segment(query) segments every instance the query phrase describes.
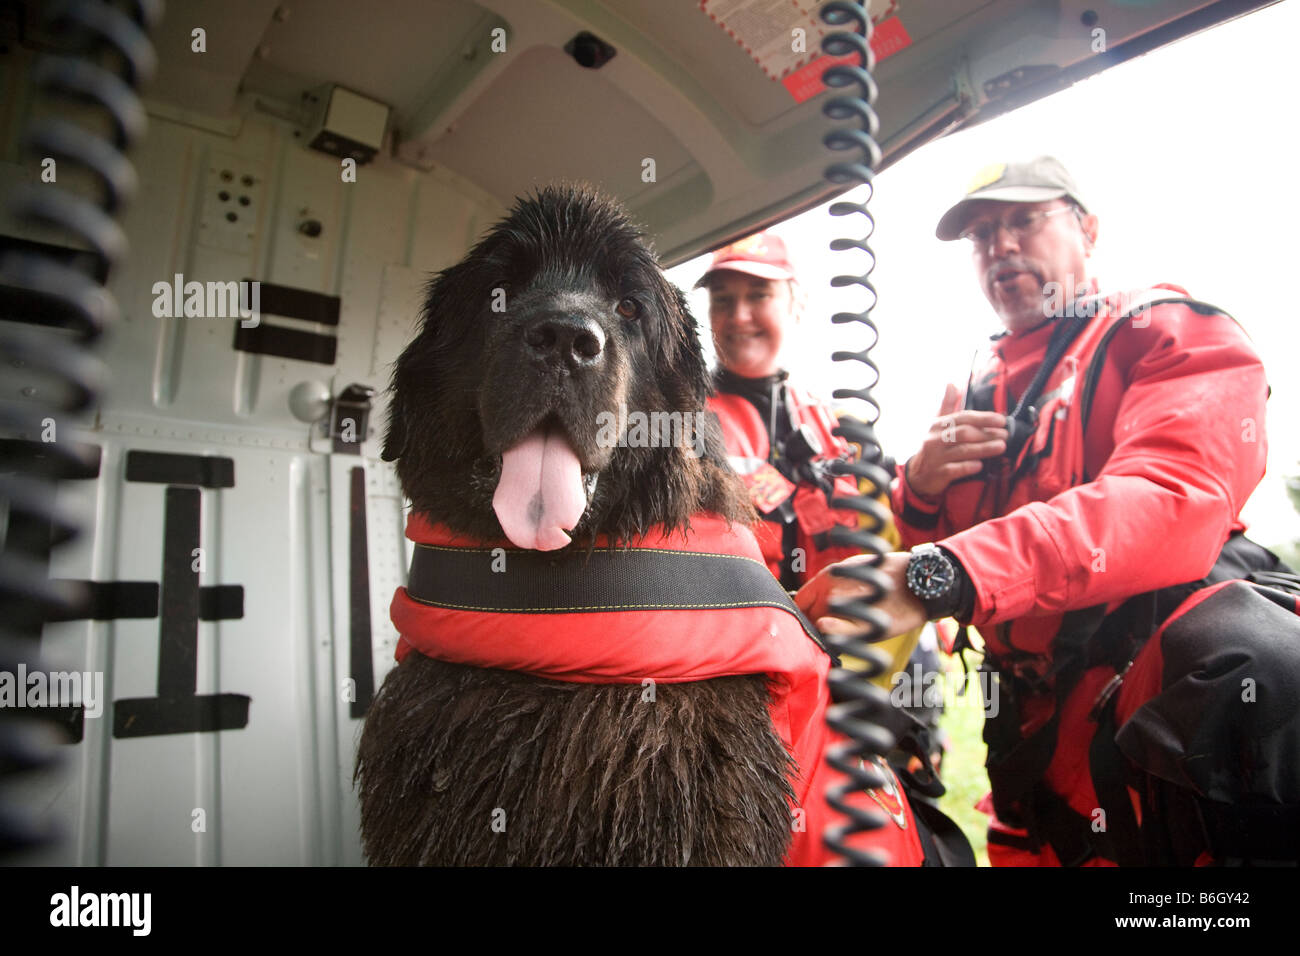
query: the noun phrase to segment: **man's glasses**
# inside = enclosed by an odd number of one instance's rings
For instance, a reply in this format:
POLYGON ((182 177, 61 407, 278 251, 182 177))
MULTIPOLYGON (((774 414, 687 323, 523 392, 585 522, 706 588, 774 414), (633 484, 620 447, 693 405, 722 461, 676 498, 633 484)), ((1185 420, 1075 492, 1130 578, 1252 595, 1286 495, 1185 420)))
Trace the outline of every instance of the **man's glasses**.
POLYGON ((1017 241, 1038 231, 1051 216, 1076 211, 1075 205, 1066 205, 1044 211, 1018 210, 1005 220, 997 219, 980 222, 961 233, 961 237, 970 240, 977 249, 985 249, 1000 229, 1005 229, 1017 241))

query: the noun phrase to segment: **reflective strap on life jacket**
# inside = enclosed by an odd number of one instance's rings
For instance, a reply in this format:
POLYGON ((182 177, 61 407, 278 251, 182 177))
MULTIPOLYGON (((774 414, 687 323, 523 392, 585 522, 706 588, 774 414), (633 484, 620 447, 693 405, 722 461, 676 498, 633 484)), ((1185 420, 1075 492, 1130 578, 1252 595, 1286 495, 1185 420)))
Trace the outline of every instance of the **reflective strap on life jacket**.
POLYGON ((651 548, 554 554, 519 550, 508 555, 509 574, 497 571, 492 550, 416 544, 406 592, 421 604, 458 610, 515 613, 552 614, 699 609, 733 609, 764 606, 781 610, 793 616, 810 640, 833 658, 818 632, 761 563, 743 556, 651 548))

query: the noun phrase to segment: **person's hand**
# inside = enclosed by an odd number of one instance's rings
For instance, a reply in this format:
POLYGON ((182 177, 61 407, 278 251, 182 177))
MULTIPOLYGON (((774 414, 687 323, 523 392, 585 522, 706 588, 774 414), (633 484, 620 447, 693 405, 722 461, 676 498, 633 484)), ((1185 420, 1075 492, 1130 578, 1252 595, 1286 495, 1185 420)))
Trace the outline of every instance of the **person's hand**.
MULTIPOLYGON (((832 565, 823 569, 796 593, 795 602, 824 634, 850 634, 862 631, 862 623, 831 616, 830 602, 858 599, 870 593, 868 586, 857 581, 831 574, 832 565)), ((890 617, 891 625, 880 641, 912 630, 923 625, 928 620, 924 607, 906 586, 906 568, 911 556, 909 552, 895 552, 884 555, 878 569, 893 582, 892 590, 874 607, 890 617)), ((871 561, 870 556, 860 555, 839 562, 839 566, 861 564, 871 561)))
POLYGON ((939 413, 919 451, 908 460, 905 466, 905 479, 910 490, 923 498, 937 500, 954 480, 979 473, 983 460, 1005 452, 1008 435, 1005 416, 995 412, 959 411, 960 393, 954 385, 948 384, 939 413))

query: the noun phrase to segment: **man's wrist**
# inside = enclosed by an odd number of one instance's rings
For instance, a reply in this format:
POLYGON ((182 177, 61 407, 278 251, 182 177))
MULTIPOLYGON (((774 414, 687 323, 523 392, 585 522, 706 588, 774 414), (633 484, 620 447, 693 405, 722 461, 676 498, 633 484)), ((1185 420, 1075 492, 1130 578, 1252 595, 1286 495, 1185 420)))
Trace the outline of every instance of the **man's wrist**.
POLYGON ((956 573, 955 596, 952 613, 948 615, 964 623, 969 622, 973 616, 975 600, 975 589, 972 580, 957 556, 946 547, 938 545, 938 549, 947 557, 952 564, 956 573))
POLYGON ((913 550, 905 571, 904 581, 909 593, 922 604, 928 621, 952 617, 967 623, 973 615, 975 600, 974 585, 960 560, 947 548, 933 544, 924 544, 913 550), (931 590, 936 576, 941 580, 949 576, 945 566, 951 570, 951 583, 939 590, 931 590), (912 581, 913 566, 918 576, 912 581))
POLYGON ((921 502, 927 504, 934 506, 941 504, 942 500, 942 493, 937 496, 932 496, 924 494, 917 490, 910 476, 910 459, 903 465, 903 479, 907 493, 921 502))

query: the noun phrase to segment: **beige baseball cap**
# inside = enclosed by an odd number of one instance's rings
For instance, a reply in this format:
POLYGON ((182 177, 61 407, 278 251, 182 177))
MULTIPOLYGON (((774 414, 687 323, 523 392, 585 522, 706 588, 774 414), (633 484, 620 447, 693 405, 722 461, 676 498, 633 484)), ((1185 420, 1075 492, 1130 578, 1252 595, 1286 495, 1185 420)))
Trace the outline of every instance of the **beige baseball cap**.
POLYGON ((968 187, 966 196, 943 215, 936 229, 936 237, 945 241, 958 239, 965 228, 973 203, 984 200, 1011 202, 1041 202, 1059 198, 1069 198, 1085 212, 1087 208, 1079 197, 1078 189, 1072 177, 1059 160, 1047 155, 1026 162, 993 164, 979 171, 968 187))

